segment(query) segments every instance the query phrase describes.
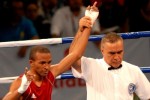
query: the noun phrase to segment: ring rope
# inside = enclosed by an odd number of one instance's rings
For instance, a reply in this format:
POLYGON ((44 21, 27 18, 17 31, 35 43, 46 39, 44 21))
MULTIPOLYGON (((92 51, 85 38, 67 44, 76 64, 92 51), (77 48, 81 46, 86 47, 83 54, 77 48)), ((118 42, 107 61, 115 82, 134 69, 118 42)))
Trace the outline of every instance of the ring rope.
MULTIPOLYGON (((3 42, 0 43, 0 47, 9 47, 24 46, 28 46, 37 45, 52 44, 60 44, 71 43, 74 37, 66 37, 62 38, 55 38, 43 39, 29 40, 19 41, 3 42)), ((144 37, 150 37, 150 31, 141 31, 139 32, 135 32, 121 33, 117 33, 124 39, 132 39, 144 37)), ((92 35, 89 37, 89 41, 97 41, 101 40, 101 38, 105 35, 92 35)))
MULTIPOLYGON (((134 39, 144 37, 150 37, 150 31, 142 31, 138 32, 131 32, 123 33, 119 33, 117 34, 122 35, 120 36, 124 39, 134 39)), ((102 39, 102 38, 105 34, 101 35, 92 35, 89 37, 89 41, 98 41, 102 39)), ((71 43, 73 39, 73 37, 65 37, 67 38, 62 38, 62 44, 69 43, 71 43)))
MULTIPOLYGON (((56 77, 56 79, 68 79, 75 78, 71 72, 67 72, 69 73, 64 73, 56 77)), ((0 78, 0 84, 5 83, 10 83, 17 78, 19 77, 17 76, 13 76, 15 77, 8 77, 0 78)), ((140 69, 141 69, 143 73, 150 73, 150 67, 140 67, 140 69)))

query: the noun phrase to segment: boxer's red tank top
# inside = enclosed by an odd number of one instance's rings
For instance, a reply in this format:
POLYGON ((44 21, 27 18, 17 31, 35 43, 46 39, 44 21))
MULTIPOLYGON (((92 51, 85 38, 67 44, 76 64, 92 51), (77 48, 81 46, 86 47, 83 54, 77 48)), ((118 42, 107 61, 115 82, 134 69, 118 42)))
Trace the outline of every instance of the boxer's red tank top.
POLYGON ((22 94, 23 100, 51 100, 51 98, 52 90, 55 79, 51 72, 49 72, 47 76, 44 78, 42 83, 40 87, 39 87, 33 82, 31 82, 31 83, 27 90, 22 94))

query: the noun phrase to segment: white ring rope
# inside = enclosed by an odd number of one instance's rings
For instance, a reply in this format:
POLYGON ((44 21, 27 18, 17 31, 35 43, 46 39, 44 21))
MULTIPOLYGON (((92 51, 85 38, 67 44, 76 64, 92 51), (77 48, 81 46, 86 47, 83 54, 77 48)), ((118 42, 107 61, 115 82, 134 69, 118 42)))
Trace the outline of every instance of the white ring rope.
MULTIPOLYGON (((14 76, 12 77, 6 77, 0 78, 0 84, 7 83, 11 83, 20 76, 14 76)), ((68 78, 66 76, 70 76, 71 76, 72 79, 73 77, 73 75, 68 73, 64 73, 67 75, 65 76, 64 77, 68 78)), ((56 79, 62 79, 62 75, 64 74, 57 76, 56 79)))
POLYGON ((62 38, 51 38, 49 39, 42 39, 32 40, 18 41, 4 42, 0 42, 0 47, 12 47, 21 46, 25 46, 38 45, 51 44, 57 44, 62 43, 62 38))

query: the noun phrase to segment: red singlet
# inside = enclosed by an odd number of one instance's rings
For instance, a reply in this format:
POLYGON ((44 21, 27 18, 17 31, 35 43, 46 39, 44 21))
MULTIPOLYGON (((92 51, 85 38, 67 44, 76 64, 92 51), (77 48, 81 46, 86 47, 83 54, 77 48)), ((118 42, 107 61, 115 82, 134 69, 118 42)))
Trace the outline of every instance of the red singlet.
POLYGON ((42 83, 40 87, 39 87, 33 82, 31 82, 31 83, 27 90, 22 94, 23 100, 51 100, 51 98, 52 90, 55 79, 51 72, 49 72, 47 76, 44 78, 42 83))

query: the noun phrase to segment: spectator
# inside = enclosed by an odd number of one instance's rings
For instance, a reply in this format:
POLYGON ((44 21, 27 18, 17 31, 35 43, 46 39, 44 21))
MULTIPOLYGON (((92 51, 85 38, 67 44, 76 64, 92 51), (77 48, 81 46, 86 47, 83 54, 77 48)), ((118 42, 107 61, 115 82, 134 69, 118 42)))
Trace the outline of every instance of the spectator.
MULTIPOLYGON (((5 11, 4 11, 2 15, 3 16, 3 20, 1 17, 0 30, 0 40, 1 42, 10 41, 29 40, 27 39, 38 39, 37 31, 36 31, 35 27, 34 27, 32 22, 24 16, 24 4, 22 0, 11 0, 13 1, 8 1, 7 4, 8 4, 5 11)), ((24 57, 27 49, 27 47, 21 47, 18 53, 18 54, 20 57, 24 57)))
MULTIPOLYGON (((78 27, 78 22, 80 18, 84 16, 86 8, 83 5, 83 4, 82 0, 68 0, 68 5, 57 10, 52 19, 51 33, 52 37, 71 37, 75 36, 76 31, 78 27)), ((98 21, 96 21, 94 25, 92 30, 92 34, 99 34, 100 32, 100 27, 98 21)))
POLYGON ((59 2, 62 2, 62 0, 61 1, 59 0, 40 0, 38 3, 39 7, 38 14, 44 18, 44 21, 43 19, 42 23, 44 26, 44 30, 46 30, 46 33, 49 33, 51 37, 50 31, 51 33, 51 21, 54 14, 58 8, 62 6, 63 5, 59 2))
MULTIPOLYGON (((128 32, 128 10, 127 1, 129 0, 102 0, 102 4, 103 5, 99 6, 100 11, 100 15, 99 19, 101 26, 102 31, 104 31, 104 33, 111 32, 111 31, 122 32, 128 32), (110 29, 112 30, 109 30, 110 29)), ((92 1, 94 0, 90 0, 92 1)))
POLYGON ((36 29, 40 39, 48 38, 52 37, 50 36, 50 32, 49 25, 47 28, 47 24, 44 23, 44 19, 45 21, 44 17, 38 14, 39 6, 40 5, 38 5, 36 0, 28 0, 30 1, 26 2, 25 11, 25 13, 27 17, 28 18, 32 21, 36 29))
POLYGON ((132 32, 141 31, 149 31, 150 29, 150 0, 130 0, 129 11, 130 11, 129 14, 129 26, 130 24, 129 29, 131 30, 128 30, 132 32))

